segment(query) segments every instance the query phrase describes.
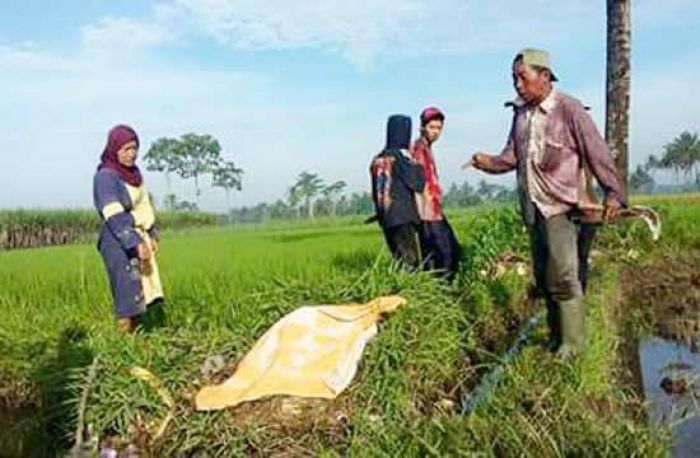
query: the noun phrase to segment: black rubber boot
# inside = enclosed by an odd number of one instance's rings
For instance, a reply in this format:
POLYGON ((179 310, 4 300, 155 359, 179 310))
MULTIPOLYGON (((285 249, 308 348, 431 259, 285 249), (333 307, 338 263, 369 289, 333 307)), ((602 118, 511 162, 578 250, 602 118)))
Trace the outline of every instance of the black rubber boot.
POLYGON ((546 299, 547 317, 547 322, 549 329, 549 337, 547 347, 551 352, 556 352, 562 344, 561 323, 560 308, 559 304, 553 300, 548 298, 546 299))

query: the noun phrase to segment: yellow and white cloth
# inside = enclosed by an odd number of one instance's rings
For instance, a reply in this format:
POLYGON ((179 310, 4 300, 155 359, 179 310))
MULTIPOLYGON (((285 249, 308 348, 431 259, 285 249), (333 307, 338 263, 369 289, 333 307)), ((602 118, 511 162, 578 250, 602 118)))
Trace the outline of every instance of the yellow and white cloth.
POLYGON ((126 188, 133 204, 131 212, 134 219, 135 229, 144 242, 147 243, 153 254, 147 262, 141 264, 141 281, 145 304, 150 304, 157 299, 163 298, 163 290, 161 282, 157 263, 155 255, 153 242, 147 230, 155 225, 156 217, 155 212, 145 185, 135 187, 125 183, 126 188))
POLYGON ((284 395, 332 399, 339 395, 352 381, 366 344, 377 332, 377 322, 382 314, 391 312, 406 304, 406 300, 398 296, 385 296, 364 304, 352 304, 336 306, 304 306, 283 317, 264 334, 240 363, 233 376, 218 386, 203 387, 195 398, 197 410, 217 410, 273 395, 284 395))

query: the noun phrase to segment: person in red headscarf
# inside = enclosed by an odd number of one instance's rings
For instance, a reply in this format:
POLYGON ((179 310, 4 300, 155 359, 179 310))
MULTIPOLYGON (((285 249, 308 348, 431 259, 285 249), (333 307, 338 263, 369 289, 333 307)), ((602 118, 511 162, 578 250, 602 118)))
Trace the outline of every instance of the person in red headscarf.
POLYGON ((442 192, 439 182, 437 170, 432 150, 432 144, 440 137, 444 125, 445 117, 442 111, 434 107, 424 109, 420 117, 421 135, 411 148, 412 159, 423 166, 425 179, 425 189, 416 195, 417 206, 421 221, 420 239, 423 262, 426 269, 440 272, 450 281, 455 277, 459 266, 459 245, 453 231, 442 210, 442 192))
POLYGON ((95 207, 103 222, 98 241, 98 249, 103 258, 110 282, 117 324, 120 331, 129 333, 134 331, 139 317, 151 306, 156 319, 162 320, 162 306, 163 294, 155 254, 158 250, 158 236, 153 206, 136 162, 139 146, 139 139, 133 128, 123 125, 118 125, 110 130, 93 183, 93 197, 95 207))

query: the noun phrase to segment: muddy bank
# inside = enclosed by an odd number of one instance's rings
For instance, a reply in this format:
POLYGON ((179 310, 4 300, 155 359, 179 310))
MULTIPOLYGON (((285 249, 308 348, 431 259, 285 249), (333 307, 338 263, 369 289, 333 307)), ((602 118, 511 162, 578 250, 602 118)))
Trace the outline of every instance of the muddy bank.
POLYGON ((623 301, 621 321, 623 331, 621 351, 623 381, 645 404, 639 408, 645 413, 644 418, 651 426, 671 428, 673 436, 672 456, 676 458, 700 457, 700 350, 700 253, 692 251, 669 255, 644 265, 626 269, 622 275, 623 301))
POLYGON ((663 338, 684 343, 697 348, 697 339, 700 328, 700 251, 670 253, 646 265, 625 269, 622 278, 623 296, 629 305, 628 310, 632 314, 632 318, 648 332, 663 338))

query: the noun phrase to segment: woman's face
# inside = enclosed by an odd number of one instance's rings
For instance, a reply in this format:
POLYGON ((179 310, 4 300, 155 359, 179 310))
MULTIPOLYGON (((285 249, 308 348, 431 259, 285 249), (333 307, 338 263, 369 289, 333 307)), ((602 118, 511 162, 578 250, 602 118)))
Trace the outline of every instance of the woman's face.
POLYGON ((130 141, 122 146, 120 150, 117 153, 117 158, 120 164, 127 167, 134 167, 135 163, 138 156, 138 147, 136 141, 130 141))

